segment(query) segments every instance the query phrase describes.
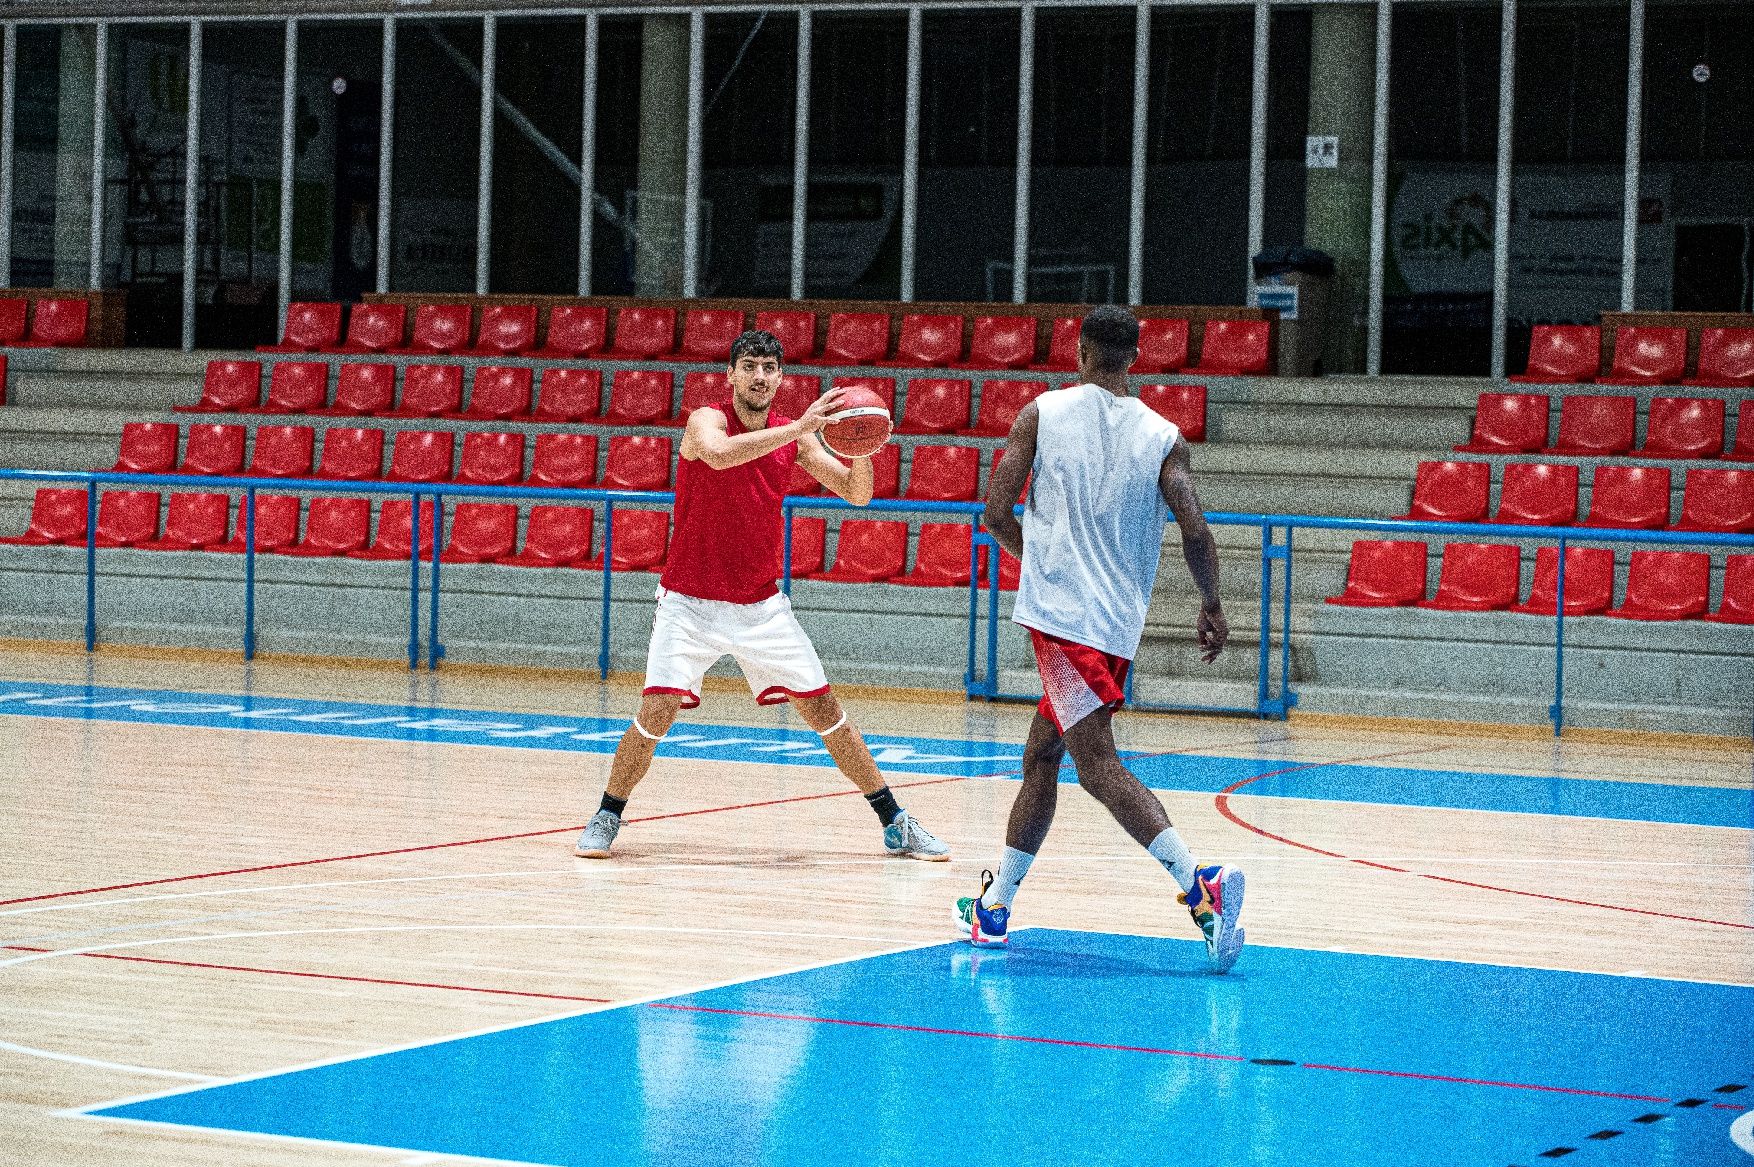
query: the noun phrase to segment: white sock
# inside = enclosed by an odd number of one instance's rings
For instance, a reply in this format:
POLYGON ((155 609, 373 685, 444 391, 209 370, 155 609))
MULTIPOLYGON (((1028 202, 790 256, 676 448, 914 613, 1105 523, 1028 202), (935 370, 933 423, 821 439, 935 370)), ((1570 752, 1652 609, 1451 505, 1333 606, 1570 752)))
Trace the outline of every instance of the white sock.
POLYGON ((998 875, 994 883, 981 897, 982 904, 989 908, 996 905, 1012 906, 1018 890, 1034 859, 1033 855, 1007 846, 1004 850, 998 875))
POLYGON ((1175 880, 1185 894, 1194 886, 1196 868, 1192 855, 1178 833, 1172 825, 1159 834, 1147 847, 1151 855, 1159 861, 1175 880))

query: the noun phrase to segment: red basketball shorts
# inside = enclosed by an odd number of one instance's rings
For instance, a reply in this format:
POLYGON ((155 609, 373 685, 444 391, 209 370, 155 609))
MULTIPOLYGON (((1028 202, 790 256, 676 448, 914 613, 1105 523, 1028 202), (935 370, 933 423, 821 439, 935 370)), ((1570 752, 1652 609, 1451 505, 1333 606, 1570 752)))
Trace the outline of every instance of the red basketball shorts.
POLYGON ((1030 633, 1044 690, 1038 709, 1062 734, 1099 708, 1119 709, 1125 701, 1124 687, 1131 661, 1082 644, 1031 629, 1030 633))

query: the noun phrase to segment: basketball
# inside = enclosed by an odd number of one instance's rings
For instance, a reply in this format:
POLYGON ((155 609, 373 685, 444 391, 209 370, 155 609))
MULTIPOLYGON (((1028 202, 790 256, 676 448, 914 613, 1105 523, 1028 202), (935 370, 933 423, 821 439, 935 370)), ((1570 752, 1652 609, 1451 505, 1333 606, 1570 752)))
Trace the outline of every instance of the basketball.
POLYGON ((823 442, 832 453, 845 458, 867 457, 877 452, 889 441, 892 429, 892 419, 888 408, 877 392, 861 387, 842 389, 842 408, 830 416, 828 423, 821 432, 823 442))

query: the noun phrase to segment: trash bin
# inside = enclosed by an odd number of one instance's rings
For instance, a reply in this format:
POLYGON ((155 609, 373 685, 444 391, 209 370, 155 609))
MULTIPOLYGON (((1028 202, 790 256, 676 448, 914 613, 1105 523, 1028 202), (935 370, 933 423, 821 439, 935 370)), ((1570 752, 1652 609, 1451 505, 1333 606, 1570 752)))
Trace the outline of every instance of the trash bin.
POLYGON ((1302 247, 1279 247, 1266 249, 1253 257, 1254 299, 1258 307, 1279 309, 1277 368, 1281 375, 1308 376, 1321 375, 1321 355, 1335 265, 1334 258, 1319 250, 1302 247))

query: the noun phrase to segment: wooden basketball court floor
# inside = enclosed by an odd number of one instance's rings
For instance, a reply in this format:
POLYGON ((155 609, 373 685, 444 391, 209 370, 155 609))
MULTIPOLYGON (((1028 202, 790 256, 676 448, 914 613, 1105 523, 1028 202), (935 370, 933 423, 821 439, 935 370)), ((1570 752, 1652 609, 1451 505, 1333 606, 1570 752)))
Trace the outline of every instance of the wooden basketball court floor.
POLYGON ((1166 875, 1076 786, 1063 787, 1057 825, 1017 901, 1011 949, 978 953, 950 938, 951 907, 998 858, 1028 708, 844 689, 902 801, 955 851, 948 865, 887 858, 873 817, 786 709, 757 709, 739 681, 719 681, 664 745, 609 862, 574 859, 572 838, 595 806, 636 682, 448 667, 436 676, 365 665, 105 650, 95 656, 13 643, 0 660, 0 1162, 25 1164, 808 1163, 1595 1164, 1754 1164, 1754 759, 1749 742, 1299 718, 1288 723, 1126 713, 1116 719, 1120 741, 1200 858, 1244 867, 1250 947, 1230 976, 1211 977, 1166 875))

